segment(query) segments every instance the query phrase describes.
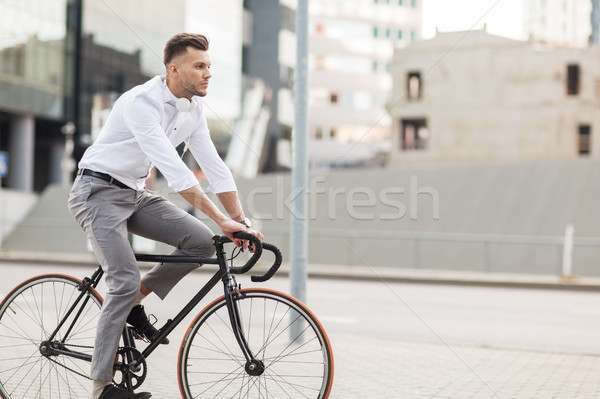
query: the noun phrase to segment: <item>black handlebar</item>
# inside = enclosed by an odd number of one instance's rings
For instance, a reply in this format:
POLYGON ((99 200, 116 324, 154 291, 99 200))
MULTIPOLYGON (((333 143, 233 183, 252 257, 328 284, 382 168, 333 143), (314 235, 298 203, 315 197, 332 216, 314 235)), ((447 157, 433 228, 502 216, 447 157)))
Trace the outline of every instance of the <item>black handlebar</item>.
POLYGON ((277 271, 281 265, 282 261, 282 256, 281 252, 277 247, 272 244, 263 242, 262 245, 263 249, 273 252, 275 256, 275 260, 273 264, 269 270, 263 276, 253 275, 251 277, 251 281, 256 282, 263 282, 269 280, 277 271))
MULTIPOLYGON (((257 236, 244 232, 237 232, 233 234, 234 238, 250 241, 254 248, 254 253, 244 266, 230 268, 230 273, 235 274, 240 274, 248 272, 257 262, 262 255, 263 248, 264 249, 274 253, 275 257, 275 261, 268 271, 263 275, 252 275, 250 279, 254 282, 263 282, 269 280, 277 271, 281 265, 282 261, 282 255, 280 250, 274 245, 265 242, 261 243, 257 236)), ((224 243, 232 241, 225 236, 221 236, 220 241, 224 243)))

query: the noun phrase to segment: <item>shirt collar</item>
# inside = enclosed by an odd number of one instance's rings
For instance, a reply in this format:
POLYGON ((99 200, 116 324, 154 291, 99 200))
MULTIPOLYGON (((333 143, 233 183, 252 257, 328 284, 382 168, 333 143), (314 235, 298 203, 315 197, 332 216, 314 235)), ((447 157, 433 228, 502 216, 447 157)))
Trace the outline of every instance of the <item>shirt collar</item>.
POLYGON ((178 99, 170 90, 167 85, 166 80, 166 75, 161 75, 160 78, 163 89, 163 98, 164 102, 174 107, 176 106, 176 102, 178 99))

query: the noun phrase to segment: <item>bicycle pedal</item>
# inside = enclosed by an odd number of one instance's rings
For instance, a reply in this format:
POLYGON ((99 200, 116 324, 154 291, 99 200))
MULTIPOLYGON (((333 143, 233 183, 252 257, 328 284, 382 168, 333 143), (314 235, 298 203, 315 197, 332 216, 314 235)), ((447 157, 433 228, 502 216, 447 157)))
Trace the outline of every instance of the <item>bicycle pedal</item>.
POLYGON ((143 341, 145 343, 150 343, 150 340, 148 339, 137 331, 135 328, 131 328, 131 331, 133 335, 134 339, 143 341))

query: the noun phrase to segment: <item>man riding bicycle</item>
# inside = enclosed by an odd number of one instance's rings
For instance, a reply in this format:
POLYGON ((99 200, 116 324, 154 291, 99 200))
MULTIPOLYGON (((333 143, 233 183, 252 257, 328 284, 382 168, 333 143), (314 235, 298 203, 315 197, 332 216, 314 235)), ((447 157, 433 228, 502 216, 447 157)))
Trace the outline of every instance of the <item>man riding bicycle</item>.
POLYGON ((174 254, 209 257, 214 254, 211 230, 202 222, 165 199, 144 191, 145 181, 154 165, 160 171, 172 189, 213 220, 236 245, 246 247, 247 243, 233 238, 233 232, 244 231, 263 238, 259 232, 252 230, 241 206, 232 174, 219 156, 210 137, 201 97, 206 96, 211 73, 207 38, 200 34, 179 33, 170 39, 164 49, 165 76, 157 76, 123 94, 116 102, 97 140, 85 152, 79 164, 78 175, 69 196, 69 209, 86 234, 106 274, 107 291, 98 325, 92 361, 93 399, 148 399, 151 393, 131 393, 120 390, 112 384, 113 363, 124 325, 127 321, 143 336, 151 340, 157 331, 149 321, 141 302, 149 293, 154 292, 163 300, 177 282, 197 266, 192 264, 157 265, 141 279, 136 260, 128 238, 128 232, 175 246, 174 254), (193 173, 185 164, 175 148, 185 142, 208 179, 210 190, 215 193, 230 217, 225 216, 203 191, 193 173))

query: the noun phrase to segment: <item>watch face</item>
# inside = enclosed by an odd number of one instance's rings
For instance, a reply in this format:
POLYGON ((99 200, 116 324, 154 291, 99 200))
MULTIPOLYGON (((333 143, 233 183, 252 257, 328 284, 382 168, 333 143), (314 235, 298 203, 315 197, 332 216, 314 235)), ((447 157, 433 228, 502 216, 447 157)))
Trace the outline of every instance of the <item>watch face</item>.
POLYGON ((240 223, 244 225, 249 228, 250 226, 251 228, 251 223, 249 219, 248 218, 244 218, 240 223))

